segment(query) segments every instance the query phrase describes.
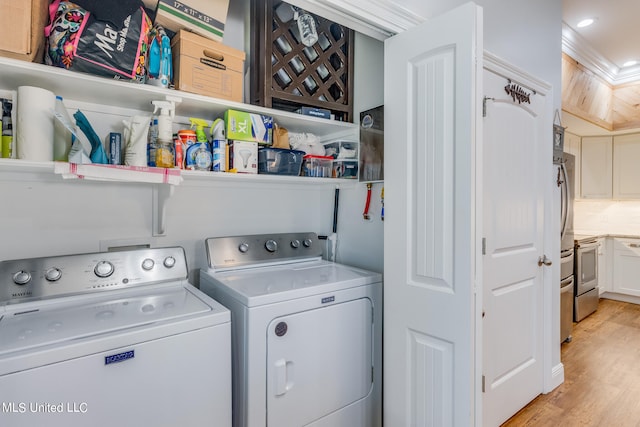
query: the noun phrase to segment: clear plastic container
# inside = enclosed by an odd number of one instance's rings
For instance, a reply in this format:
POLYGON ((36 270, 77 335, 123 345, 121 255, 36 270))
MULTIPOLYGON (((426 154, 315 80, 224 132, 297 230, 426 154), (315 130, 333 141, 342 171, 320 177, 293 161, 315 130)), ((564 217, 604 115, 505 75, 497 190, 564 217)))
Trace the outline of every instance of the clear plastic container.
POLYGON ((305 153, 304 151, 276 148, 260 148, 258 151, 258 173, 263 174, 271 174, 295 176, 300 175, 301 167, 305 153))
POLYGON ((173 141, 167 141, 159 140, 156 144, 155 155, 155 167, 168 168, 173 168, 175 165, 175 146, 173 141))
POLYGON ((331 156, 305 155, 303 159, 303 172, 304 176, 315 177, 332 177, 332 167, 333 159, 331 156))

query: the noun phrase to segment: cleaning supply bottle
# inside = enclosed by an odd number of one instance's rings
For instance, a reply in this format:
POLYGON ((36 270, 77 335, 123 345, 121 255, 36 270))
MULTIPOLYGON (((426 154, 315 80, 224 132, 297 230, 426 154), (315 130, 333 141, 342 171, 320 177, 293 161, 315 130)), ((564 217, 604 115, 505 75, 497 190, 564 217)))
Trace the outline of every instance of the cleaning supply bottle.
POLYGON ((171 168, 175 166, 175 148, 172 136, 172 125, 175 114, 175 105, 173 101, 168 100, 166 101, 152 101, 155 115, 160 108, 160 113, 157 118, 157 140, 155 150, 155 167, 171 168))
POLYGON ((61 96, 56 96, 55 110, 54 114, 56 119, 54 122, 54 153, 53 161, 68 161, 69 154, 73 141, 73 135, 70 130, 74 123, 70 116, 61 96))
POLYGON ((210 145, 208 142, 204 129, 209 124, 205 120, 194 118, 190 118, 193 127, 196 126, 196 143, 187 149, 187 168, 194 170, 211 170, 212 162, 212 154, 210 145))
POLYGON ((225 122, 221 119, 216 119, 213 123, 211 129, 213 161, 212 170, 218 172, 222 172, 226 171, 226 151, 227 141, 225 135, 225 122))
POLYGON ((12 103, 8 100, 2 100, 2 136, 1 153, 0 157, 5 158, 11 158, 12 156, 13 135, 12 124, 11 112, 12 108, 12 103))

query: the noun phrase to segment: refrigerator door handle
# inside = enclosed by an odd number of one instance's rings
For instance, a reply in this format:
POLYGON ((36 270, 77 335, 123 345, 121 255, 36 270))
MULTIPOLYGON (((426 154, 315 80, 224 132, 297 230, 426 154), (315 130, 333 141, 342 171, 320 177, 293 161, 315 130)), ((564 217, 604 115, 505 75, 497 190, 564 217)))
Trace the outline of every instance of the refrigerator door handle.
POLYGON ((561 191, 562 197, 561 204, 561 238, 564 238, 567 229, 569 214, 568 216, 569 202, 569 196, 568 179, 566 167, 564 163, 559 165, 558 174, 558 185, 561 186, 561 191))

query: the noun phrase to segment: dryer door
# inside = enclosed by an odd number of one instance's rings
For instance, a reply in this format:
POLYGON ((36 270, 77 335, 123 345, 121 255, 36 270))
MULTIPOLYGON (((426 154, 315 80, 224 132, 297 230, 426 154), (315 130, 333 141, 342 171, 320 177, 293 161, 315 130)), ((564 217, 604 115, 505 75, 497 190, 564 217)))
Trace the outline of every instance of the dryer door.
MULTIPOLYGON (((277 318, 268 325, 267 354, 267 425, 275 427, 300 427, 318 420, 367 396, 372 388, 372 355, 373 349, 372 302, 367 298, 355 300, 277 318)), ((345 420, 338 425, 357 425, 345 420)))

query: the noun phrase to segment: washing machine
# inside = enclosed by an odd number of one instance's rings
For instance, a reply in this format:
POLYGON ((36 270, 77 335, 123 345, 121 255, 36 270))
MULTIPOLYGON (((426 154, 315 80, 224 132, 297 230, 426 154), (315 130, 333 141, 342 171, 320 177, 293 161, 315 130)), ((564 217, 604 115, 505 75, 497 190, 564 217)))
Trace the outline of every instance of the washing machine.
POLYGON ((322 243, 315 233, 279 233, 269 234, 210 238, 205 241, 209 268, 200 271, 200 289, 230 309, 232 321, 233 423, 235 427, 267 426, 272 427, 369 427, 381 425, 381 367, 382 279, 380 274, 328 261, 322 259, 322 243))
POLYGON ((190 284, 183 248, 173 247, 37 258, 0 262, 0 422, 3 427, 54 425, 59 426, 231 426, 231 366, 230 313, 225 307, 190 284))

